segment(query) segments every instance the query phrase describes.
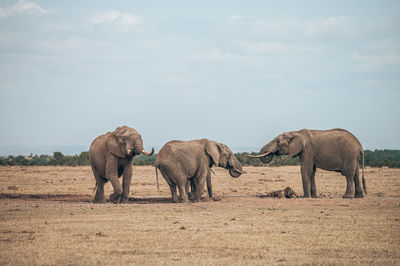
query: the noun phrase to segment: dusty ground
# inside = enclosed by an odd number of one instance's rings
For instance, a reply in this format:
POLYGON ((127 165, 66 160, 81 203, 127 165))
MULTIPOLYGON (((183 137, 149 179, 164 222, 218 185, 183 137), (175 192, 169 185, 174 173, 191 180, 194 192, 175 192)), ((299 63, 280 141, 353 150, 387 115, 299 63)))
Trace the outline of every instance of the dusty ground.
MULTIPOLYGON (((314 264, 357 264, 400 265, 400 169, 366 168, 368 195, 365 199, 341 199, 345 189, 345 178, 337 173, 317 170, 317 186, 322 199, 293 199, 259 198, 258 195, 291 186, 296 192, 302 193, 299 167, 245 167, 248 174, 236 179, 230 178, 226 170, 217 168, 213 177, 213 188, 218 200, 206 198, 201 203, 189 204, 171 204, 169 189, 164 179, 160 179, 160 193, 156 188, 154 169, 150 167, 135 167, 131 191, 130 204, 116 205, 109 203, 101 205, 92 204, 94 181, 89 167, 0 167, 0 264, 175 264, 279 264, 283 265, 314 264)), ((107 194, 111 194, 111 184, 106 183, 107 194)))

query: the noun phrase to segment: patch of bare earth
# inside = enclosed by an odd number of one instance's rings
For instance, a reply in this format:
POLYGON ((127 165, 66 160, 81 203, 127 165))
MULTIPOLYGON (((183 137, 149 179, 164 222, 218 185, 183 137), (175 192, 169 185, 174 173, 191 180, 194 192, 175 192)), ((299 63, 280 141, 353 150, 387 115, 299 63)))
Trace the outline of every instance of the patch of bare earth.
MULTIPOLYGON (((362 199, 341 199, 345 189, 345 178, 337 173, 318 170, 316 176, 318 192, 322 195, 319 199, 296 199, 260 198, 256 196, 289 186, 302 195, 300 167, 244 167, 248 174, 235 179, 231 178, 225 169, 215 168, 216 176, 212 177, 216 200, 205 198, 201 203, 183 204, 171 204, 169 188, 164 179, 160 178, 160 193, 156 187, 154 168, 146 166, 141 167, 135 166, 129 204, 117 205, 109 203, 101 205, 92 204, 94 181, 89 167, 0 167, 0 264, 195 264, 346 264, 400 265, 400 169, 376 168, 366 168, 366 175, 369 195, 362 199)), ((106 183, 106 195, 112 192, 111 184, 106 183)))

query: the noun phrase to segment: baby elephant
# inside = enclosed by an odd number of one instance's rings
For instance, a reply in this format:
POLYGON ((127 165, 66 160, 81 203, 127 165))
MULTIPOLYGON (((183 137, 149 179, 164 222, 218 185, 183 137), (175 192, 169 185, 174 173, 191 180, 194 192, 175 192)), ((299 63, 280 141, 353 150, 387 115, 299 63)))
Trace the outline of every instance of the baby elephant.
POLYGON ((102 203, 107 202, 104 193, 104 184, 110 180, 114 189, 114 193, 110 195, 110 201, 114 203, 123 203, 128 201, 129 191, 131 181, 134 156, 142 153, 150 157, 154 152, 153 148, 150 154, 144 151, 141 135, 135 130, 135 129, 125 126, 117 128, 115 131, 104 134, 94 139, 90 146, 89 155, 91 167, 96 180, 96 193, 93 203, 102 203), (123 175, 122 188, 118 178, 123 175))
MULTIPOLYGON (((173 202, 179 202, 177 194, 176 187, 178 186, 181 202, 189 202, 186 187, 189 180, 194 184, 194 201, 199 202, 204 189, 204 184, 207 177, 210 178, 211 166, 216 165, 228 169, 231 176, 236 178, 244 174, 242 166, 236 158, 231 150, 224 144, 206 139, 184 141, 174 140, 167 143, 160 151, 155 162, 156 174, 158 168, 170 187, 173 202)), ((211 187, 211 183, 207 184, 211 187)))

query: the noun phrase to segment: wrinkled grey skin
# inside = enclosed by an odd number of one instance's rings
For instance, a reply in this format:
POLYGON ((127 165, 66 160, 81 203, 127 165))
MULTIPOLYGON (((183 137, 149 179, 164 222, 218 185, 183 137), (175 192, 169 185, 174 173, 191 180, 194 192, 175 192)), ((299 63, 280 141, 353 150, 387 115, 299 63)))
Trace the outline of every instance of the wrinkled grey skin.
POLYGON ((200 201, 204 188, 204 184, 208 175, 209 185, 211 189, 211 167, 214 165, 228 169, 231 176, 235 178, 239 177, 243 172, 242 166, 236 158, 233 153, 226 145, 206 139, 186 141, 173 140, 167 143, 160 151, 155 162, 156 174, 158 169, 161 173, 170 187, 173 202, 178 203, 179 199, 183 202, 189 202, 186 188, 189 178, 194 186, 194 202, 200 201), (178 197, 176 189, 178 186, 180 197, 178 197))
POLYGON ((104 134, 96 138, 91 144, 89 152, 90 163, 96 182, 96 193, 93 203, 105 203, 106 201, 104 190, 104 186, 106 182, 110 181, 114 189, 114 193, 110 194, 110 201, 114 203, 124 203, 128 201, 129 192, 131 181, 134 156, 142 153, 149 156, 155 152, 153 148, 151 153, 145 153, 141 136, 135 129, 125 126, 117 128, 115 131, 104 134), (122 187, 119 181, 119 179, 123 175, 122 187))
POLYGON ((351 198, 353 197, 362 198, 364 193, 366 193, 366 188, 364 174, 364 154, 362 146, 356 137, 349 132, 343 129, 321 130, 312 130, 305 129, 297 131, 287 132, 280 135, 275 138, 260 150, 260 155, 256 156, 248 156, 260 158, 263 163, 268 163, 272 160, 273 156, 288 155, 291 157, 299 156, 301 161, 301 169, 304 197, 318 197, 315 182, 315 176, 316 168, 320 168, 326 170, 339 172, 346 177, 347 185, 346 191, 342 198, 351 198), (359 175, 359 163, 360 155, 362 158, 362 177, 363 189, 361 185, 359 175))
MULTIPOLYGON (((191 182, 192 179, 187 179, 186 186, 186 193, 188 193, 189 199, 194 199, 195 194, 196 186, 195 182, 191 182), (190 187, 190 191, 189 193, 189 189, 190 187)), ((212 189, 211 176, 212 168, 210 167, 207 172, 207 173, 206 181, 208 194, 212 199, 213 195, 212 189)))

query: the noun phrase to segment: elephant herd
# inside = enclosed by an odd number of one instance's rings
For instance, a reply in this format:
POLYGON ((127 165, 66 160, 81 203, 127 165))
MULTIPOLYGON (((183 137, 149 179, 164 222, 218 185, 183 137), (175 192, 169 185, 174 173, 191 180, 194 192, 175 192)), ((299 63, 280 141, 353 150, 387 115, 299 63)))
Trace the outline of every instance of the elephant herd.
MULTIPOLYGON (((366 187, 364 175, 364 154, 361 144, 354 135, 344 129, 318 130, 301 129, 302 130, 283 133, 261 148, 259 155, 247 155, 251 157, 259 158, 263 163, 269 163, 274 156, 287 155, 291 157, 300 156, 304 197, 318 197, 316 189, 315 178, 316 168, 339 172, 346 177, 347 185, 343 198, 362 198, 366 192, 366 187), (359 172, 359 162, 362 158, 362 178, 360 183, 359 172)), ((185 141, 173 140, 165 144, 159 152, 155 162, 156 175, 158 184, 158 172, 159 170, 170 187, 173 202, 189 202, 189 199, 196 202, 200 201, 206 182, 209 195, 212 198, 211 174, 213 165, 227 169, 232 177, 236 178, 246 173, 240 163, 227 145, 210 140, 205 139, 185 141), (177 187, 179 191, 178 197, 177 187)), ((141 136, 135 129, 125 126, 121 126, 110 132, 99 136, 92 141, 89 152, 90 163, 96 182, 94 203, 105 203, 104 184, 110 180, 114 190, 109 198, 112 203, 126 203, 128 200, 132 174, 134 155, 143 154, 149 156, 154 155, 154 147, 149 154, 144 149, 141 136), (122 176, 122 185, 118 179, 122 176)))

